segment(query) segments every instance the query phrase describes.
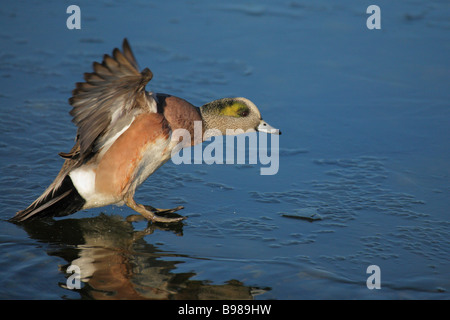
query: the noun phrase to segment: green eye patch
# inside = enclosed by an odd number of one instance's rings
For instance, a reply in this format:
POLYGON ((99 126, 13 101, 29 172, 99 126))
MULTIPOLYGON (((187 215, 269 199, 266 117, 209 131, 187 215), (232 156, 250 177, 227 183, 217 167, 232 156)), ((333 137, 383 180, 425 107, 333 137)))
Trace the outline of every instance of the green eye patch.
POLYGON ((220 112, 221 115, 236 117, 246 117, 249 113, 249 108, 245 105, 241 103, 237 102, 230 104, 221 109, 220 112))

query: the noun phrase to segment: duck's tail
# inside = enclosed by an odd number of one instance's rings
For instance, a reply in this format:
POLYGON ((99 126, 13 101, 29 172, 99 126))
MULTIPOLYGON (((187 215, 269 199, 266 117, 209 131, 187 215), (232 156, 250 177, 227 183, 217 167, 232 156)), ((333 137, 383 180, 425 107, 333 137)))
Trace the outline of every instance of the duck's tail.
POLYGON ((39 218, 69 215, 78 211, 84 206, 85 201, 77 191, 72 182, 70 176, 66 175, 60 184, 57 187, 54 183, 36 200, 27 208, 16 213, 16 215, 9 220, 10 222, 19 223, 30 219, 39 218))

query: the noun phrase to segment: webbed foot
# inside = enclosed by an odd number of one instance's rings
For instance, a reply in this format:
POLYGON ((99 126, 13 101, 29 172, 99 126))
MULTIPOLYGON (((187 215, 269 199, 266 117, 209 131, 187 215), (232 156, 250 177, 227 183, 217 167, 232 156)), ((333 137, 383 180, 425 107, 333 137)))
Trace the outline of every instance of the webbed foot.
POLYGON ((159 216, 158 214, 162 214, 173 213, 184 208, 183 206, 179 206, 175 208, 169 209, 161 209, 150 206, 139 204, 136 203, 133 198, 129 197, 125 199, 125 204, 140 214, 145 218, 153 222, 174 223, 186 219, 186 217, 174 217, 172 218, 159 216))

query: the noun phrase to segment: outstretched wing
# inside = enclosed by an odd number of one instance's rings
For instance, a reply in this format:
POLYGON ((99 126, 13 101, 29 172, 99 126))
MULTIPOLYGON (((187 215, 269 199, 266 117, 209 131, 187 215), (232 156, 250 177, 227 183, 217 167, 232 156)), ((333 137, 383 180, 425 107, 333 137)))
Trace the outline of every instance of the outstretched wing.
MULTIPOLYGON (((114 49, 112 56, 105 55, 102 63, 94 62, 93 67, 94 72, 84 74, 85 82, 77 83, 69 102, 73 107, 70 113, 73 117, 73 122, 78 126, 77 137, 77 143, 79 147, 76 153, 80 155, 82 159, 102 148, 103 145, 130 123, 136 114, 143 112, 156 112, 156 105, 152 96, 145 92, 145 86, 152 79, 153 73, 147 68, 139 72, 137 63, 126 38, 124 39, 122 53, 118 48, 114 49)), ((63 157, 71 157, 75 154, 62 154, 63 157)))

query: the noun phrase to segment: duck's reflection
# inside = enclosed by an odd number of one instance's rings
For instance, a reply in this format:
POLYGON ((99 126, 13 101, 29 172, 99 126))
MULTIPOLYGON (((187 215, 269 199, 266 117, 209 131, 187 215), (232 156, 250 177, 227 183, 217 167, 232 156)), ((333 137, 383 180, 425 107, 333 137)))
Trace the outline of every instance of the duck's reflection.
MULTIPOLYGON (((29 235, 38 241, 48 243, 48 254, 61 257, 67 261, 66 265, 59 267, 64 274, 69 266, 73 265, 79 267, 82 284, 80 289, 75 289, 83 299, 252 299, 254 295, 264 292, 264 290, 245 286, 237 280, 231 280, 222 285, 210 285, 207 281, 189 280, 196 273, 175 273, 178 264, 188 257, 184 255, 164 252, 154 245, 146 242, 144 237, 151 234, 157 229, 162 229, 182 236, 182 223, 169 226, 153 224, 149 224, 145 230, 139 231, 134 230, 133 224, 118 216, 111 216, 102 214, 97 217, 89 218, 42 221, 33 221, 23 226, 29 235)), ((65 283, 59 285, 65 288, 65 283)))

